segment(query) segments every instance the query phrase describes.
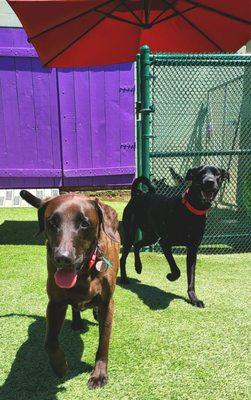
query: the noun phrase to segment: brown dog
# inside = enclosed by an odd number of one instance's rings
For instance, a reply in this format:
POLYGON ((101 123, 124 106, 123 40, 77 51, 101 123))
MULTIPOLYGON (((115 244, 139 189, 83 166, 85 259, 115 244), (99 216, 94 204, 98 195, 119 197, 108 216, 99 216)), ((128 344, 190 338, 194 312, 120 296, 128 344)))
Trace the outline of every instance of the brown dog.
POLYGON ((81 328, 80 311, 89 308, 94 308, 94 316, 99 320, 99 345, 97 350, 95 367, 88 382, 88 388, 96 388, 104 386, 107 382, 108 377, 107 372, 108 352, 114 308, 114 303, 112 296, 115 288, 119 259, 119 246, 120 240, 118 232, 118 222, 117 215, 114 209, 96 199, 94 200, 77 194, 71 193, 43 200, 39 199, 23 189, 20 194, 27 202, 37 208, 40 232, 45 232, 47 243, 47 265, 48 271, 47 290, 49 301, 47 306, 45 348, 49 356, 50 363, 57 376, 61 377, 66 373, 67 363, 63 352, 59 346, 58 338, 65 316, 68 304, 73 307, 73 329, 81 328))

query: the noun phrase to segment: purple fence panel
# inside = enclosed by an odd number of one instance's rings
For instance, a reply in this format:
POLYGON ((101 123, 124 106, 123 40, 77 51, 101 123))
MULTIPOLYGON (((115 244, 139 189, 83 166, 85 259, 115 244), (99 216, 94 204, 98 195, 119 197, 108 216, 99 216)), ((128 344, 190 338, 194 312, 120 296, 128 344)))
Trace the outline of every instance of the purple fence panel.
POLYGON ((65 186, 102 186, 127 185, 131 183, 135 174, 135 149, 131 148, 125 157, 121 158, 121 149, 123 149, 123 138, 127 137, 127 142, 134 143, 134 79, 133 64, 126 64, 103 67, 71 69, 60 69, 58 73, 59 77, 60 97, 60 106, 64 178, 63 181, 65 186), (121 83, 123 79, 132 90, 124 92, 124 104, 121 105, 121 83))
POLYGON ((59 187, 62 183, 61 148, 59 126, 59 117, 57 87, 57 75, 56 70, 41 68, 38 58, 27 56, 27 49, 34 51, 28 43, 23 31, 19 29, 8 29, 0 28, 0 143, 1 147, 0 154, 0 188, 46 187, 59 187), (9 52, 10 56, 5 56, 9 52))
POLYGON ((82 186, 102 186, 127 185, 131 183, 135 174, 134 111, 134 68, 133 63, 94 68, 58 69, 45 69, 41 67, 34 48, 28 43, 24 30, 15 28, 0 28, 0 188, 82 186))
MULTIPOLYGON (((76 121, 75 106, 74 79, 74 73, 72 69, 65 69, 58 72, 59 91, 60 105, 60 117, 61 131, 62 149, 63 169, 74 169, 77 162, 78 155, 77 151, 78 147, 77 140, 76 121)), ((66 186, 78 186, 78 178, 74 178, 68 183, 64 178, 63 184, 66 186)))

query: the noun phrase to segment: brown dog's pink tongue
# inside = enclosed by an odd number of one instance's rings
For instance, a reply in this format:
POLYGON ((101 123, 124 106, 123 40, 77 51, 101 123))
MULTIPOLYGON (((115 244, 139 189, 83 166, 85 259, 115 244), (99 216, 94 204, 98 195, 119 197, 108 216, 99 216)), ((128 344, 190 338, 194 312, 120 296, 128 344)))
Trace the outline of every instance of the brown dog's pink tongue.
POLYGON ((54 277, 55 281, 57 285, 61 288, 67 288, 67 289, 71 288, 76 284, 77 278, 77 274, 76 272, 72 270, 63 269, 59 269, 55 272, 54 277))

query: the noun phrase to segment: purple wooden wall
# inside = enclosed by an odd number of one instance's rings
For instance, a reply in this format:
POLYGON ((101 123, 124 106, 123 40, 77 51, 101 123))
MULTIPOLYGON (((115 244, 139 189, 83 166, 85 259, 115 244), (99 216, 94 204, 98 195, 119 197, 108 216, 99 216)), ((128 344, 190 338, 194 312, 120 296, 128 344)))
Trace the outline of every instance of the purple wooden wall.
POLYGON ((134 75, 133 64, 114 65, 102 68, 57 69, 42 69, 34 49, 28 44, 23 30, 14 28, 0 28, 0 188, 78 186, 102 186, 130 184, 135 174, 134 117, 134 75))

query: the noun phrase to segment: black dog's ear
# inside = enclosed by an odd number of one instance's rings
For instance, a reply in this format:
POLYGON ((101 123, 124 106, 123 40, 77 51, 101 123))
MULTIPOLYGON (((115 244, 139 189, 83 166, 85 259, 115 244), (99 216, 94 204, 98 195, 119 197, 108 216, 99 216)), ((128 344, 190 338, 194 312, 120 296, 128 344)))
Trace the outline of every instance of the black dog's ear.
POLYGON ((196 174, 200 168, 201 167, 194 167, 196 168, 192 168, 188 170, 185 178, 186 181, 192 181, 194 178, 196 174))
POLYGON ((222 180, 227 180, 229 183, 230 179, 230 175, 229 172, 224 169, 220 169, 221 176, 222 180))
POLYGON ((116 211, 111 207, 103 203, 97 198, 96 197, 95 202, 95 203, 98 208, 103 230, 108 237, 115 242, 119 243, 120 241, 120 237, 118 231, 119 222, 118 219, 116 211))

